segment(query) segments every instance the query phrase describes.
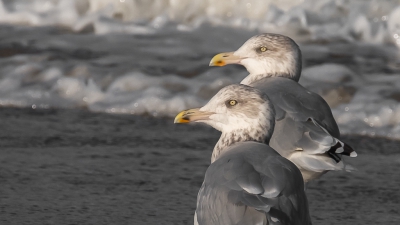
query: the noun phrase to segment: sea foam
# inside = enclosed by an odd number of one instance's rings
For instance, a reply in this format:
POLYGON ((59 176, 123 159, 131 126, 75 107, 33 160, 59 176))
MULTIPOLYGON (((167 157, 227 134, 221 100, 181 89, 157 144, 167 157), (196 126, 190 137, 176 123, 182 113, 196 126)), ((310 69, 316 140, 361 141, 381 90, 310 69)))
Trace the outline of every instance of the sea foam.
POLYGON ((39 108, 85 108, 93 111, 115 113, 146 114, 154 116, 173 116, 182 109, 202 106, 221 88, 232 83, 239 83, 248 73, 238 65, 219 68, 207 67, 211 57, 216 53, 235 50, 252 35, 263 32, 287 34, 298 42, 303 53, 304 67, 300 83, 324 97, 331 106, 342 133, 381 136, 400 139, 400 62, 399 58, 400 34, 400 10, 399 1, 346 0, 307 0, 303 1, 227 0, 216 1, 156 0, 137 1, 131 0, 1 0, 0 8, 0 105, 39 108))

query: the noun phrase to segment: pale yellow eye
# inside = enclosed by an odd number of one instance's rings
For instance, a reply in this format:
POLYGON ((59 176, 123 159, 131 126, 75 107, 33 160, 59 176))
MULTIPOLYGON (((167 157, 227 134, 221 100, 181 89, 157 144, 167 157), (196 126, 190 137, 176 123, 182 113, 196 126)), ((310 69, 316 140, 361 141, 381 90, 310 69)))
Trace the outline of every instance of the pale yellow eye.
POLYGON ((233 106, 237 104, 237 101, 235 100, 230 100, 229 103, 232 107, 233 106))
POLYGON ((260 51, 263 52, 267 51, 267 48, 265 46, 261 46, 263 47, 260 47, 260 51))

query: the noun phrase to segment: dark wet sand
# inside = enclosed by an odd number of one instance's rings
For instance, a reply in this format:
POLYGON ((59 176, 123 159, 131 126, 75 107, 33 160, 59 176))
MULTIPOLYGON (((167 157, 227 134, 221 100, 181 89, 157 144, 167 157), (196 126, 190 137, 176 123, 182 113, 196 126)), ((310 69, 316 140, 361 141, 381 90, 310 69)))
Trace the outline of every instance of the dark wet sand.
MULTIPOLYGON (((125 115, 100 114, 77 110, 43 110, 0 108, 0 147, 0 225, 14 224, 18 225, 75 224, 79 225, 94 224, 122 225, 127 224, 137 225, 146 224, 192 224, 197 192, 202 182, 204 173, 210 161, 211 151, 220 134, 211 128, 199 125, 174 125, 171 119, 158 119, 125 115)), ((330 172, 319 180, 310 184, 307 191, 313 223, 326 225, 333 224, 348 225, 375 224, 394 225, 400 224, 400 142, 375 138, 346 136, 344 140, 351 143, 360 155, 350 163, 359 169, 354 173, 330 172)))

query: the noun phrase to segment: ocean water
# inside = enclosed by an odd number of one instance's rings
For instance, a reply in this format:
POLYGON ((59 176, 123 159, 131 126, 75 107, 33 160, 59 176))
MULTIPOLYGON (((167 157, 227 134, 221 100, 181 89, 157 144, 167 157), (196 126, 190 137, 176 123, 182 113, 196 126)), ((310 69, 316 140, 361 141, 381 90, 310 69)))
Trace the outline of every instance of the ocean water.
POLYGON ((92 111, 113 113, 146 114, 157 117, 174 115, 181 110, 202 105, 222 87, 232 83, 239 83, 248 73, 241 66, 229 66, 217 68, 207 67, 212 56, 220 52, 236 50, 245 40, 258 33, 270 32, 288 35, 299 43, 304 57, 302 77, 300 83, 323 96, 331 106, 342 133, 400 138, 400 1, 356 0, 283 0, 279 1, 249 0, 193 1, 179 0, 0 0, 0 105, 39 108, 59 107, 64 108, 86 108, 92 111))

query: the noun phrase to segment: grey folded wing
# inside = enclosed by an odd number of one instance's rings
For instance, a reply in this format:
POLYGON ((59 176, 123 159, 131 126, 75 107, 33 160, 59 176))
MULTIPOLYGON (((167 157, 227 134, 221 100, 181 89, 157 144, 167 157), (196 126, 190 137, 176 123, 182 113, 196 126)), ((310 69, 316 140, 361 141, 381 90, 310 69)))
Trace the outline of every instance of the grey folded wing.
POLYGON ((282 157, 266 145, 255 143, 246 143, 236 146, 217 160, 208 168, 204 182, 199 192, 196 212, 197 218, 199 224, 268 224, 287 224, 311 224, 309 216, 307 199, 304 190, 304 183, 300 172, 294 164, 282 157))
POLYGON ((266 93, 273 103, 276 111, 276 120, 280 120, 287 116, 289 116, 296 121, 306 121, 310 118, 312 118, 316 121, 332 135, 339 139, 340 135, 339 129, 329 106, 321 96, 308 90, 295 81, 285 78, 275 77, 263 79, 251 85, 266 93))
POLYGON ((337 124, 332 114, 330 107, 322 97, 306 89, 296 82, 289 79, 281 78, 267 78, 253 84, 254 86, 266 93, 273 103, 276 113, 276 124, 274 134, 271 140, 271 146, 281 153, 284 150, 299 150, 306 151, 310 154, 319 154, 326 153, 337 162, 341 159, 337 154, 341 154, 351 156, 356 156, 354 150, 348 145, 339 140, 340 134, 337 124))

